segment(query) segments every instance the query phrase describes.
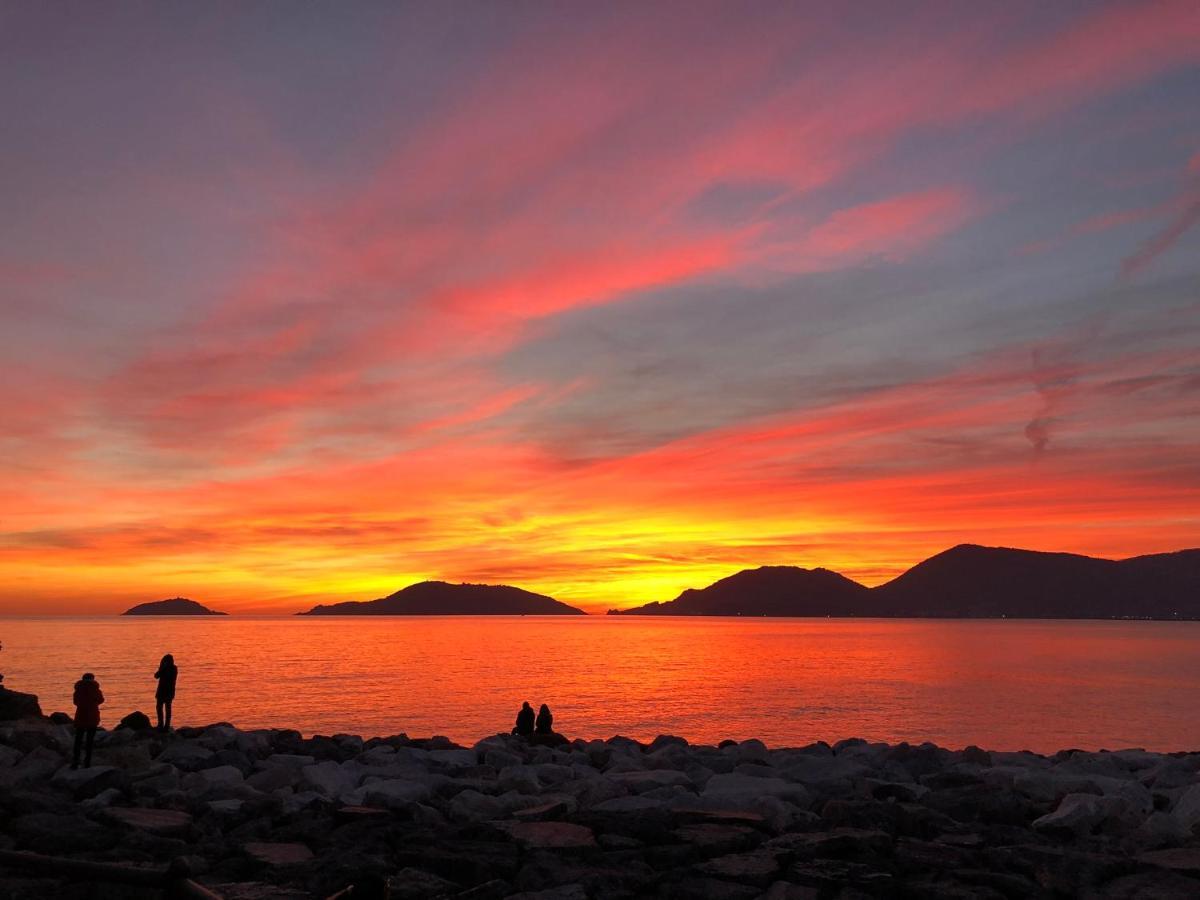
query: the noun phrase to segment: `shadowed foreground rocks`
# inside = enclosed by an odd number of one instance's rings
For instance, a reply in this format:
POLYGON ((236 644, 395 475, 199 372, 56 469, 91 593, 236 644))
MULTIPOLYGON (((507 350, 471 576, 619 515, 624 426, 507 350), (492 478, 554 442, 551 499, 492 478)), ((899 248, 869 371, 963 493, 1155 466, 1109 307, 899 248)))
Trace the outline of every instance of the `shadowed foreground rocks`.
MULTIPOLYGON (((773 751, 757 741, 698 747, 665 735, 646 745, 621 737, 544 748, 501 734, 464 749, 443 738, 320 736, 304 739, 295 731, 241 731, 223 723, 165 735, 133 727, 99 734, 93 769, 69 770, 70 729, 40 718, 0 724, 0 850, 145 866, 173 866, 228 900, 329 897, 352 885, 354 897, 568 900, 631 898, 1018 898, 1031 897, 1176 898, 1200 896, 1200 754, 1064 751, 1053 756, 848 741, 773 751)), ((158 897, 153 888, 96 885, 19 869, 0 856, 0 897, 158 897)))

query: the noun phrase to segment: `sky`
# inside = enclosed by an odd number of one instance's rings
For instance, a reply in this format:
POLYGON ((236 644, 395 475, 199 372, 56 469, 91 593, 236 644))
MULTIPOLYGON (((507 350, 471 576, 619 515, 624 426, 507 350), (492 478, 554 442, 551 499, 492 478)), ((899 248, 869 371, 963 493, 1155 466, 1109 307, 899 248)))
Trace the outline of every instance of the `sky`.
POLYGON ((0 10, 0 614, 99 614, 178 594, 235 613, 289 613, 321 602, 374 599, 421 579, 517 584, 595 612, 662 599, 757 564, 821 565, 873 585, 960 541, 1121 557, 1200 546, 1200 8, 1195 0, 1109 3, 414 3, 263 3, 7 3, 0 10))

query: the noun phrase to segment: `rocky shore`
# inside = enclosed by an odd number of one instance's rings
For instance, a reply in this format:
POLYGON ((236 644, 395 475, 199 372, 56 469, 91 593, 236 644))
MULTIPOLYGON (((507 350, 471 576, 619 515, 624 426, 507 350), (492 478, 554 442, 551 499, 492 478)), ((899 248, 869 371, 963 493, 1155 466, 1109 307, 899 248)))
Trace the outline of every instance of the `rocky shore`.
POLYGON ((240 730, 227 724, 187 727, 165 736, 142 726, 100 732, 92 769, 70 770, 71 727, 58 714, 0 723, 0 897, 163 897, 162 878, 191 885, 192 895, 241 900, 273 898, 511 898, 569 900, 620 898, 838 898, 1197 897, 1200 886, 1200 753, 1063 751, 1053 756, 848 741, 774 750, 755 740, 700 747, 667 735, 645 744, 623 737, 540 746, 508 735, 490 736, 467 748, 443 738, 314 736, 283 730, 240 730), (70 871, 66 858, 86 868, 70 871))

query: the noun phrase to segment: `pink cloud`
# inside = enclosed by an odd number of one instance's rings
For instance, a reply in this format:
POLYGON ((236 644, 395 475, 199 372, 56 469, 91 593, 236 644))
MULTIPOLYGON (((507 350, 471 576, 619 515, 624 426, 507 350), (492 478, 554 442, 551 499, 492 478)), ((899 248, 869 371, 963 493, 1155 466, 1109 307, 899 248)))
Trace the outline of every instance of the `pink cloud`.
POLYGON ((943 188, 906 194, 837 211, 800 238, 791 250, 799 267, 832 267, 856 260, 873 257, 891 260, 902 259, 964 222, 974 210, 975 204, 967 192, 957 188, 943 188))

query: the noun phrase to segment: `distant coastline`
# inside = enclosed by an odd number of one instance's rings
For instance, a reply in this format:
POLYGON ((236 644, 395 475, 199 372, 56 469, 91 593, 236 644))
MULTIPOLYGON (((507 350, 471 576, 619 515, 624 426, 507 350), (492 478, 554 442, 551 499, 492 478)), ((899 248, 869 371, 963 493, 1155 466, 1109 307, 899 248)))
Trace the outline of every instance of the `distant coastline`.
MULTIPOLYGON (((1200 548, 1114 560, 1075 554, 962 544, 927 558, 885 584, 870 588, 830 569, 773 566, 745 569, 702 588, 685 590, 674 599, 607 611, 612 616, 699 616, 809 618, 935 618, 1189 621, 1200 620, 1200 548)), ((423 581, 374 600, 319 604, 294 616, 371 616, 588 615, 582 610, 551 597, 514 586, 423 581)), ((121 614, 127 616, 227 615, 182 597, 138 605, 121 614)))

